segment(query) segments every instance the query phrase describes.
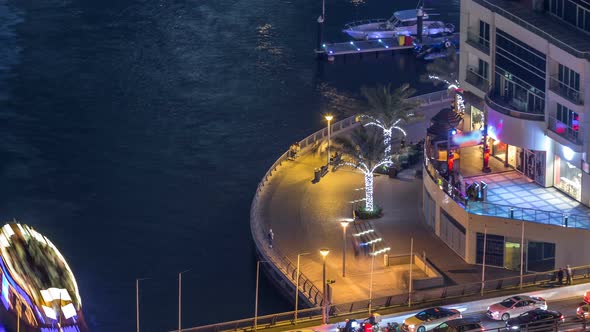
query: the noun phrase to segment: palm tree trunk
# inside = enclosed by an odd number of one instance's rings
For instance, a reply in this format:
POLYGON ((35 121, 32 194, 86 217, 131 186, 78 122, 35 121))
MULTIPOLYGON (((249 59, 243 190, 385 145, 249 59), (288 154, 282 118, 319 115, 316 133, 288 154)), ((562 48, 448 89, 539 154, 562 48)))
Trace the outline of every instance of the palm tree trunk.
POLYGON ((365 210, 368 211, 373 211, 374 207, 373 206, 373 173, 371 172, 366 172, 364 173, 365 183, 365 210))
POLYGON ((383 131, 385 150, 385 156, 389 158, 391 156, 391 152, 392 148, 391 149, 392 137, 392 128, 386 129, 384 127, 383 131))

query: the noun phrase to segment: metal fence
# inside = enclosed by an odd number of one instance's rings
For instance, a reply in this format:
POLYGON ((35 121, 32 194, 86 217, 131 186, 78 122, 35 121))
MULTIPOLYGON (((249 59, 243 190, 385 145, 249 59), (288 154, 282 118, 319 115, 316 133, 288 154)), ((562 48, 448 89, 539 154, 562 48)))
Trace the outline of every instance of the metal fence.
MULTIPOLYGON (((373 312, 383 310, 409 310, 429 306, 451 304, 462 301, 466 297, 481 296, 482 288, 485 296, 490 297, 500 296, 499 291, 511 290, 520 291, 520 276, 490 280, 461 285, 457 285, 425 290, 416 291, 411 294, 405 293, 392 295, 374 299, 371 304, 373 312)), ((334 321, 343 322, 344 318, 339 317, 352 315, 365 318, 368 314, 369 299, 354 302, 330 305, 328 319, 334 321)), ((244 331, 253 331, 254 318, 238 320, 181 330, 185 332, 244 331)), ((284 326, 291 329, 294 321, 294 312, 284 312, 263 316, 259 316, 257 324, 260 329, 284 326)), ((526 289, 531 287, 549 285, 557 282, 557 270, 523 275, 522 288, 526 289)), ((298 322, 314 320, 321 324, 321 307, 298 310, 298 322)), ((590 279, 590 265, 572 268, 572 277, 575 281, 590 279)))
POLYGON ((590 229, 590 216, 586 215, 579 215, 567 213, 528 208, 492 203, 476 201, 471 201, 456 187, 452 185, 436 170, 432 164, 428 162, 428 156, 425 154, 425 167, 427 172, 433 181, 451 198, 461 207, 469 213, 479 215, 519 220, 565 227, 585 229, 590 229))

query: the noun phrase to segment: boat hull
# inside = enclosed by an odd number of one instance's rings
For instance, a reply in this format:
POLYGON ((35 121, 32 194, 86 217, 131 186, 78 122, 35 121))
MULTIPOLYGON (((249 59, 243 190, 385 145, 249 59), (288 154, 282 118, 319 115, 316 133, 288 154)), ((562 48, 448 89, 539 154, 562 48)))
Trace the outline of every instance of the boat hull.
MULTIPOLYGON (((352 38, 358 40, 364 40, 386 38, 394 38, 401 35, 408 36, 413 36, 417 35, 417 25, 391 28, 392 29, 383 28, 383 24, 369 23, 371 24, 351 25, 348 26, 342 31, 352 38)), ((454 32, 454 27, 450 26, 438 21, 426 21, 422 32, 423 36, 439 35, 450 34, 454 32)))

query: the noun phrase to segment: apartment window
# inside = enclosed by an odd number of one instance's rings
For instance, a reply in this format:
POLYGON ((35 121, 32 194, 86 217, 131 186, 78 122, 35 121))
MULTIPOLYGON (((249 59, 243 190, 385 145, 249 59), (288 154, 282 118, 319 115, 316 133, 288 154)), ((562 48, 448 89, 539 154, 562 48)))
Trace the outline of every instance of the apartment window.
POLYGON ((496 29, 496 66, 502 68, 506 71, 522 80, 527 85, 542 91, 545 91, 546 55, 500 29, 496 29))
POLYGON ((558 78, 559 82, 569 88, 574 90, 579 91, 580 85, 580 74, 574 71, 566 66, 559 64, 558 78))
POLYGON ((484 237, 486 242, 485 249, 486 265, 489 265, 503 267, 504 265, 504 236, 497 235, 491 234, 483 234, 478 232, 476 235, 476 264, 483 264, 484 246, 484 237))
POLYGON ((489 63, 481 59, 478 59, 478 73, 481 77, 485 79, 489 79, 489 63))
POLYGON ((553 14, 579 28, 590 32, 590 5, 587 1, 577 0, 550 0, 550 12, 553 14))
POLYGON ((580 127, 579 126, 579 117, 578 113, 577 113, 558 103, 557 102, 557 106, 556 119, 557 121, 555 131, 557 133, 573 139, 577 140, 580 127))
POLYGON ((480 20, 479 23, 479 43, 486 47, 489 47, 490 33, 490 25, 484 21, 480 20))

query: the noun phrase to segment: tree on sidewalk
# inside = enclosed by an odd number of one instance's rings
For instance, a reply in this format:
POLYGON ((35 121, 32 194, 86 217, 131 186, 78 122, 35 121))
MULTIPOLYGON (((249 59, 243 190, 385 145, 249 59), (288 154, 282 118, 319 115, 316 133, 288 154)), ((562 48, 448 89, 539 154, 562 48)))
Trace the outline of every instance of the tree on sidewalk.
POLYGON ((402 127, 404 125, 423 118, 424 116, 415 112, 422 103, 418 100, 407 99, 417 92, 406 83, 393 91, 391 84, 385 85, 379 85, 375 87, 362 87, 361 92, 365 99, 365 103, 359 110, 366 125, 373 125, 382 129, 386 156, 391 156, 391 151, 392 133, 394 129, 400 131, 405 139, 406 133, 402 127))
POLYGON ((393 163, 389 155, 385 154, 386 148, 382 137, 378 131, 374 130, 368 130, 363 125, 351 132, 350 136, 338 136, 334 138, 335 148, 344 155, 343 164, 359 169, 364 175, 365 187, 365 210, 368 212, 374 212, 373 193, 373 174, 378 167, 385 166, 389 166, 393 163))

